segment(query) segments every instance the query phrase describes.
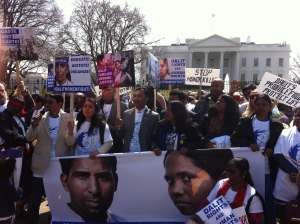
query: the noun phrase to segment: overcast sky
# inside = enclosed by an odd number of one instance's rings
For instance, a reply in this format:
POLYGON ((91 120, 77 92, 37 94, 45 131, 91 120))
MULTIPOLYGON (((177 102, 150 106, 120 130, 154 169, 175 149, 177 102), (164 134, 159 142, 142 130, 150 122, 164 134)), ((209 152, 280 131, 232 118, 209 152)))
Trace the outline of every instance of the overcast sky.
MULTIPOLYGON (((277 1, 271 0, 253 0, 249 1, 237 0, 183 0, 185 1, 161 0, 126 0, 130 6, 140 8, 140 12, 145 15, 146 22, 151 28, 151 34, 145 39, 149 41, 164 38, 158 45, 169 45, 176 42, 178 37, 183 44, 186 38, 190 38, 201 39, 206 38, 213 34, 217 34, 226 38, 235 37, 240 37, 242 42, 246 42, 246 37, 250 36, 252 43, 261 44, 282 43, 285 41, 291 45, 291 58, 300 53, 300 39, 299 16, 300 0, 294 0, 277 1), (216 14, 213 19, 212 14, 216 14)), ((67 22, 73 10, 73 4, 74 0, 56 0, 58 4, 63 10, 67 22)), ((124 5, 126 1, 116 0, 110 0, 114 4, 124 5)))

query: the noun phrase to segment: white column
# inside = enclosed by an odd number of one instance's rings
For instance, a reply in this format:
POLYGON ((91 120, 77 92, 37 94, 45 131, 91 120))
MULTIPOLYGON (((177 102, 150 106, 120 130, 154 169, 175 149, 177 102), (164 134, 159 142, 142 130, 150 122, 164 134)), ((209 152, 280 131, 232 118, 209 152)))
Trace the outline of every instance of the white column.
POLYGON ((223 78, 223 72, 224 58, 224 52, 220 52, 220 78, 224 79, 223 78))
POLYGON ((193 68, 192 63, 193 65, 192 61, 193 63, 193 52, 190 52, 189 55, 189 68, 193 68))
POLYGON ((234 79, 239 80, 239 75, 240 61, 240 53, 241 52, 237 51, 235 57, 235 67, 234 72, 235 76, 234 74, 234 79))
POLYGON ((204 52, 205 54, 204 67, 205 68, 209 67, 208 66, 208 53, 210 52, 204 52))

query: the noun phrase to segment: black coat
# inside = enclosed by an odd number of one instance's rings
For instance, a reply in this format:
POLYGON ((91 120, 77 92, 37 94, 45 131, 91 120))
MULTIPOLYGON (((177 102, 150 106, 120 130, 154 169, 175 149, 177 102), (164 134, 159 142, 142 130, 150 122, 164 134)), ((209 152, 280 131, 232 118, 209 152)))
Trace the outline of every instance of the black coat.
POLYGON ((10 182, 8 178, 0 178, 0 217, 7 217, 13 215, 15 212, 15 207, 14 202, 18 201, 20 198, 20 196, 16 191, 14 184, 10 184, 10 182))
MULTIPOLYGON (((249 116, 240 118, 239 124, 238 125, 234 131, 231 137, 231 143, 232 147, 248 147, 252 144, 255 144, 254 133, 252 123, 252 121, 254 117, 254 113, 253 113, 249 116)), ((283 129, 283 125, 281 121, 275 118, 271 117, 270 118, 270 138, 266 144, 265 148, 268 148, 273 149, 273 154, 274 152, 274 148, 279 137, 283 129)), ((278 169, 278 166, 274 159, 274 155, 268 157, 270 169, 271 178, 272 180, 276 180, 277 173, 278 169)))

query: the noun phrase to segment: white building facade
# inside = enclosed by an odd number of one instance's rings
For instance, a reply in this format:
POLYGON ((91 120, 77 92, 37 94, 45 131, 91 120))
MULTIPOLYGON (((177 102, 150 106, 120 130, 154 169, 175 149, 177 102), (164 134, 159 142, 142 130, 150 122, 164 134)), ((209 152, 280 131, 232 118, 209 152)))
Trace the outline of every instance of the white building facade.
MULTIPOLYGON (((289 79, 289 72, 290 46, 285 43, 279 44, 255 44, 254 42, 250 42, 250 37, 247 38, 246 42, 241 42, 239 38, 232 38, 228 39, 218 35, 213 35, 204 39, 186 39, 185 44, 176 43, 169 46, 162 46, 168 58, 185 58, 187 62, 186 67, 193 68, 207 68, 220 69, 220 78, 224 79, 226 74, 228 74, 231 80, 250 81, 259 82, 262 78, 265 72, 268 72, 283 78, 289 79)), ((145 79, 145 76, 140 78, 145 79)))

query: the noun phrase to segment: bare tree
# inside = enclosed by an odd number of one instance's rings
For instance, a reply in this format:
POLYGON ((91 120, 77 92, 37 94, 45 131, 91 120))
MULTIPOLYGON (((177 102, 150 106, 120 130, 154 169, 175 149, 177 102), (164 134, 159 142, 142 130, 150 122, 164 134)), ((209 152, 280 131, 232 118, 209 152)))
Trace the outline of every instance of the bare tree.
MULTIPOLYGON (((0 21, 3 27, 36 27, 39 52, 39 61, 22 61, 20 64, 20 71, 22 76, 25 77, 30 72, 36 72, 42 68, 46 69, 51 57, 61 53, 59 48, 57 46, 57 35, 63 25, 63 17, 62 12, 57 5, 54 0, 0 0, 1 7, 0 8, 0 21)), ((0 80, 5 79, 1 75, 6 74, 5 80, 8 84, 12 72, 16 71, 15 64, 14 62, 1 62, 2 71, 0 71, 0 80)))
POLYGON ((293 59, 292 64, 290 66, 290 80, 291 80, 299 84, 300 84, 300 56, 298 53, 297 56, 294 58, 293 59))
POLYGON ((69 23, 65 25, 64 29, 59 39, 61 40, 60 45, 62 50, 69 55, 90 55, 93 65, 92 82, 96 85, 98 84, 97 77, 97 55, 128 50, 134 50, 135 54, 135 63, 136 65, 148 57, 144 52, 145 47, 150 44, 157 42, 156 41, 145 43, 144 38, 146 36, 150 33, 150 29, 139 9, 130 7, 126 2, 124 8, 119 5, 113 5, 110 1, 102 0, 77 0, 71 17, 69 23))

